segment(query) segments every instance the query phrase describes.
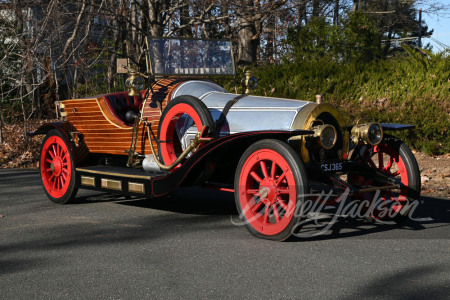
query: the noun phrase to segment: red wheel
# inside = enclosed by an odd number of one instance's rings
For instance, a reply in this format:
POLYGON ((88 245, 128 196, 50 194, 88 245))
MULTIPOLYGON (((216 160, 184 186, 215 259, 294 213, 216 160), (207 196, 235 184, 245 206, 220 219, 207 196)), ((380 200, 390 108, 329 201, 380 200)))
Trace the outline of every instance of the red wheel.
POLYGON ((188 145, 183 145, 182 139, 187 130, 191 127, 196 128, 195 132, 199 131, 204 127, 208 125, 210 136, 214 136, 214 131, 215 131, 213 119, 206 105, 200 100, 191 96, 179 96, 169 102, 162 115, 158 130, 158 148, 160 157, 165 164, 168 165, 172 164, 188 145))
MULTIPOLYGON (((372 167, 380 170, 402 183, 402 187, 398 192, 388 191, 381 191, 377 199, 373 199, 374 194, 362 195, 363 199, 379 201, 372 212, 373 217, 379 220, 400 222, 405 220, 409 213, 409 209, 403 210, 403 208, 411 208, 411 201, 419 199, 420 195, 421 185, 419 168, 414 156, 408 146, 399 139, 392 137, 387 137, 378 145, 373 147, 372 156, 368 160, 368 164, 372 167)), ((373 180, 362 177, 356 177, 358 185, 369 185, 373 184, 373 180)))
POLYGON ((65 139, 58 130, 53 130, 48 133, 43 142, 41 150, 40 163, 40 169, 41 177, 45 192, 52 201, 56 203, 69 203, 75 197, 77 190, 75 183, 74 164, 71 152, 65 139))
POLYGON ((252 145, 245 151, 238 165, 235 178, 235 201, 241 219, 252 234, 258 237, 281 241, 290 237, 293 232, 294 227, 299 221, 301 217, 301 208, 304 197, 309 191, 305 168, 298 156, 288 144, 277 140, 262 140, 252 145))

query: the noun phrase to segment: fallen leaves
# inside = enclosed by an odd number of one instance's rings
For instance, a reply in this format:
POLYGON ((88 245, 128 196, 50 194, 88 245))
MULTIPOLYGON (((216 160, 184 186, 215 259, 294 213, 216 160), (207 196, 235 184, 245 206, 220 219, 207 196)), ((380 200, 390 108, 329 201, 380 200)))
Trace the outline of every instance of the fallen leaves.
MULTIPOLYGON (((0 144, 0 168, 37 168, 37 164, 39 156, 40 147, 42 139, 42 136, 32 137, 28 137, 28 141, 25 137, 24 131, 22 122, 15 124, 3 124, 3 143, 0 144)), ((54 121, 55 120, 30 120, 28 126, 28 131, 32 131, 38 128, 41 124, 54 121)))

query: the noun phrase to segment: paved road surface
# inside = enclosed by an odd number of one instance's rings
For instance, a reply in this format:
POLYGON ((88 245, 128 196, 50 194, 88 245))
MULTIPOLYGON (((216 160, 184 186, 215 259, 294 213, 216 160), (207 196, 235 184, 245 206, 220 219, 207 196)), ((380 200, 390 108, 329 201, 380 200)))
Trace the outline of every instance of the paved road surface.
POLYGON ((79 192, 80 204, 62 205, 51 204, 42 190, 38 173, 31 170, 0 170, 0 237, 0 299, 50 299, 59 298, 82 299, 193 299, 242 298, 355 299, 361 298, 380 299, 448 299, 450 294, 450 199, 423 198, 424 202, 414 214, 418 217, 429 217, 434 220, 423 222, 409 222, 403 227, 374 224, 359 220, 342 219, 325 234, 311 239, 298 239, 282 243, 260 240, 250 235, 245 228, 232 225, 231 218, 237 218, 232 194, 192 188, 180 189, 170 197, 156 200, 132 199, 86 191, 79 192))

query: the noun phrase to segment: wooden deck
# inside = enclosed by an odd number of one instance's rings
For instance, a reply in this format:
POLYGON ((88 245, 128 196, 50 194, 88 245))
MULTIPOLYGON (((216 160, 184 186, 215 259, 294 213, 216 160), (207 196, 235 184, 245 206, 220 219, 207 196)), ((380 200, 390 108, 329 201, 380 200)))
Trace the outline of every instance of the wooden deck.
MULTIPOLYGON (((109 109, 104 96, 101 95, 97 97, 82 99, 75 99, 62 101, 66 115, 66 120, 72 123, 76 130, 82 134, 87 147, 91 153, 102 153, 123 155, 127 155, 126 150, 129 150, 132 138, 132 126, 123 125, 123 123, 116 119, 109 109)), ((179 79, 168 78, 160 80, 153 85, 153 93, 150 94, 141 112, 144 118, 148 120, 155 135, 157 134, 160 117, 160 111, 158 107, 157 102, 161 103, 162 108, 164 109, 172 94, 175 88, 185 80, 179 79)), ((142 122, 139 128, 137 151, 143 154, 150 154, 151 150, 148 144, 148 139, 146 133, 144 136, 144 123, 142 122)), ((154 147, 157 152, 156 141, 154 147)))

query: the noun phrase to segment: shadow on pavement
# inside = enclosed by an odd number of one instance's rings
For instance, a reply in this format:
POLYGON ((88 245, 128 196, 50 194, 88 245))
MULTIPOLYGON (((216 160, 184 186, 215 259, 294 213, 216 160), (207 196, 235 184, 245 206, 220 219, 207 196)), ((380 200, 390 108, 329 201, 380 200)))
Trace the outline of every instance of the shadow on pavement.
POLYGON ((116 202, 119 204, 147 208, 184 214, 209 215, 224 215, 228 216, 237 214, 233 193, 219 191, 194 187, 187 188, 179 188, 172 195, 154 199, 134 199, 116 202))
MULTIPOLYGON (((309 220, 299 233, 307 237, 294 237, 288 241, 323 240, 360 236, 394 230, 422 231, 427 229, 445 226, 450 226, 450 200, 430 197, 422 197, 419 205, 412 215, 414 220, 408 219, 404 222, 400 224, 386 224, 375 222, 372 220, 339 217, 335 217, 335 222, 328 230, 321 232, 324 226, 324 223, 315 224, 314 220, 309 220)), ((118 204, 123 205, 189 215, 220 216, 231 216, 236 220, 238 218, 234 200, 234 195, 231 193, 193 187, 181 188, 177 190, 172 194, 168 196, 155 199, 135 198, 130 198, 126 199, 122 196, 118 196, 105 194, 99 198, 95 198, 95 202, 104 201, 113 201, 118 204)), ((329 219, 322 220, 326 223, 335 216, 331 215, 329 219)), ((88 196, 84 201, 91 201, 88 196)))
POLYGON ((375 279, 370 280, 364 287, 353 292, 351 296, 340 299, 342 300, 363 298, 370 299, 391 299, 400 300, 423 299, 448 299, 450 290, 449 285, 449 281, 437 280, 439 278, 448 278, 449 265, 443 265, 435 264, 407 269, 395 272, 395 274, 384 274, 375 279))
POLYGON ((421 197, 420 203, 407 220, 399 224, 387 224, 375 221, 372 219, 362 219, 338 217, 331 215, 327 218, 317 221, 313 219, 310 222, 304 221, 305 222, 297 236, 290 239, 291 242, 295 241, 314 240, 324 240, 360 236, 375 233, 394 230, 422 231, 446 226, 450 226, 450 200, 446 199, 427 197, 421 197), (333 217, 335 217, 334 222, 330 226, 333 217), (323 229, 328 226, 327 230, 323 229))

